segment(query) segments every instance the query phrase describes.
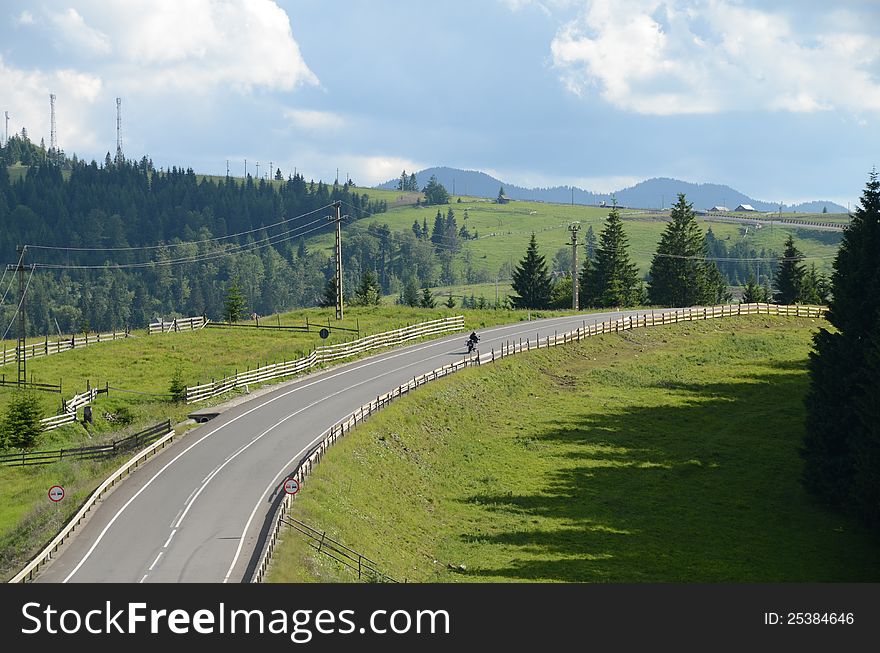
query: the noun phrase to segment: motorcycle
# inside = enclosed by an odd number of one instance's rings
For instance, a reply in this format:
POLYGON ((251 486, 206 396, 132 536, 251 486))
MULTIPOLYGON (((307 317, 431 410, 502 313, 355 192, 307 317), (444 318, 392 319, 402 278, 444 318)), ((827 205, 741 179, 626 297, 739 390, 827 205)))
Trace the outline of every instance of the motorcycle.
POLYGON ((476 350, 477 344, 477 340, 472 339, 468 339, 466 345, 467 343, 467 353, 470 354, 475 350, 476 350))

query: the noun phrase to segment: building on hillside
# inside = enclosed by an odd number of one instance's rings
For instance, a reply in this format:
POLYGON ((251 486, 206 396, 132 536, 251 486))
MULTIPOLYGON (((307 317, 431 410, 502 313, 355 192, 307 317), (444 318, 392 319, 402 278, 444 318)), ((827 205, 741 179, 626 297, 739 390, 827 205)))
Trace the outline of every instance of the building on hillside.
POLYGON ((505 204, 510 203, 511 199, 505 195, 501 194, 503 195, 499 195, 497 199, 497 203, 501 204, 505 204))
POLYGON ((749 204, 739 204, 734 211, 737 212, 757 212, 757 210, 749 204))
POLYGON ((710 212, 729 212, 730 210, 728 207, 719 205, 715 205, 709 209, 707 210, 710 212))

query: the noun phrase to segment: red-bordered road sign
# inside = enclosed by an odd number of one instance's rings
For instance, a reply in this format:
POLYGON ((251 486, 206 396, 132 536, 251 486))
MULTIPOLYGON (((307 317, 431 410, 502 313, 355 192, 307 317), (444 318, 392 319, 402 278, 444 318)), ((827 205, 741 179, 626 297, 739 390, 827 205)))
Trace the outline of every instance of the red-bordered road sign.
POLYGON ((284 489, 287 494, 294 495, 299 491, 300 485, 297 479, 293 477, 290 477, 285 480, 284 489))
POLYGON ((51 500, 56 503, 60 501, 64 498, 64 488, 58 485, 56 485, 49 488, 48 495, 51 500))

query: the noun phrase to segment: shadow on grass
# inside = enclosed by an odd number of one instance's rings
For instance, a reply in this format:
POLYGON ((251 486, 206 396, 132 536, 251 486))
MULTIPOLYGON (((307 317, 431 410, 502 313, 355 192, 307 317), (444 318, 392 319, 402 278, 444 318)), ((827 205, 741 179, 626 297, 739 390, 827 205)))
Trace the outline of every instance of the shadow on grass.
POLYGON ((880 579, 880 557, 877 540, 843 517, 812 505, 799 484, 801 464, 797 451, 802 439, 803 411, 779 411, 779 406, 800 406, 807 384, 802 365, 781 365, 766 374, 723 384, 676 383, 663 386, 670 402, 666 405, 631 408, 619 413, 579 415, 564 422, 537 424, 531 437, 540 444, 533 455, 559 458, 558 472, 535 480, 521 493, 473 495, 465 501, 486 515, 477 522, 490 525, 482 532, 461 533, 461 540, 484 547, 491 561, 481 566, 479 550, 465 576, 496 580, 590 582, 716 582, 861 581, 880 579))

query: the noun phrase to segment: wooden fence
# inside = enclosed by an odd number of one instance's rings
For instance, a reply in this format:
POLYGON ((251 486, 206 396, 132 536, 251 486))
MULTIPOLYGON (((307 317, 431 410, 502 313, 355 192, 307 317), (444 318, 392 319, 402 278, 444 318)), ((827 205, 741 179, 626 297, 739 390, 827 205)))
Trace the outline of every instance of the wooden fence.
POLYGON ((318 347, 307 356, 296 360, 267 365, 241 373, 236 373, 219 380, 186 388, 186 403, 195 403, 247 385, 292 375, 312 368, 322 363, 335 361, 374 349, 397 344, 425 336, 464 329, 464 317, 460 316, 438 319, 362 338, 345 343, 318 347))
POLYGON ((147 444, 158 438, 171 430, 170 419, 138 432, 130 436, 102 445, 69 449, 35 452, 28 452, 0 455, 0 464, 13 466, 34 465, 41 465, 57 462, 65 458, 82 459, 90 459, 111 457, 147 444))
POLYGON ((99 394, 108 392, 107 388, 102 389, 89 387, 84 393, 74 395, 70 400, 62 401, 63 408, 63 412, 58 415, 45 418, 40 420, 44 431, 52 430, 65 424, 75 422, 78 408, 91 404, 99 394))
MULTIPOLYGON (((24 355, 26 360, 81 348, 95 344, 133 337, 129 330, 105 333, 87 334, 49 341, 48 335, 43 342, 29 344, 24 347, 24 355)), ((0 366, 15 363, 18 359, 18 346, 8 349, 4 346, 0 358, 0 366)))
POLYGON ((208 319, 202 316, 197 316, 193 317, 172 319, 171 321, 162 320, 148 324, 148 334, 151 335, 159 333, 163 333, 185 331, 195 331, 203 328, 209 323, 208 319))
MULTIPOLYGON (((695 321, 744 315, 762 315, 817 318, 828 312, 825 306, 782 306, 762 303, 728 305, 702 308, 660 309, 583 326, 575 330, 541 336, 537 331, 534 340, 528 338, 502 343, 499 347, 470 355, 461 360, 416 377, 357 409, 348 416, 322 433, 318 444, 309 451, 286 478, 296 478, 301 487, 314 468, 333 444, 358 424, 396 399, 427 383, 469 367, 491 363, 517 353, 575 342, 588 337, 686 321, 695 321)), ((265 545, 255 568, 252 582, 263 582, 284 521, 287 517, 293 495, 286 494, 278 505, 265 545)))

